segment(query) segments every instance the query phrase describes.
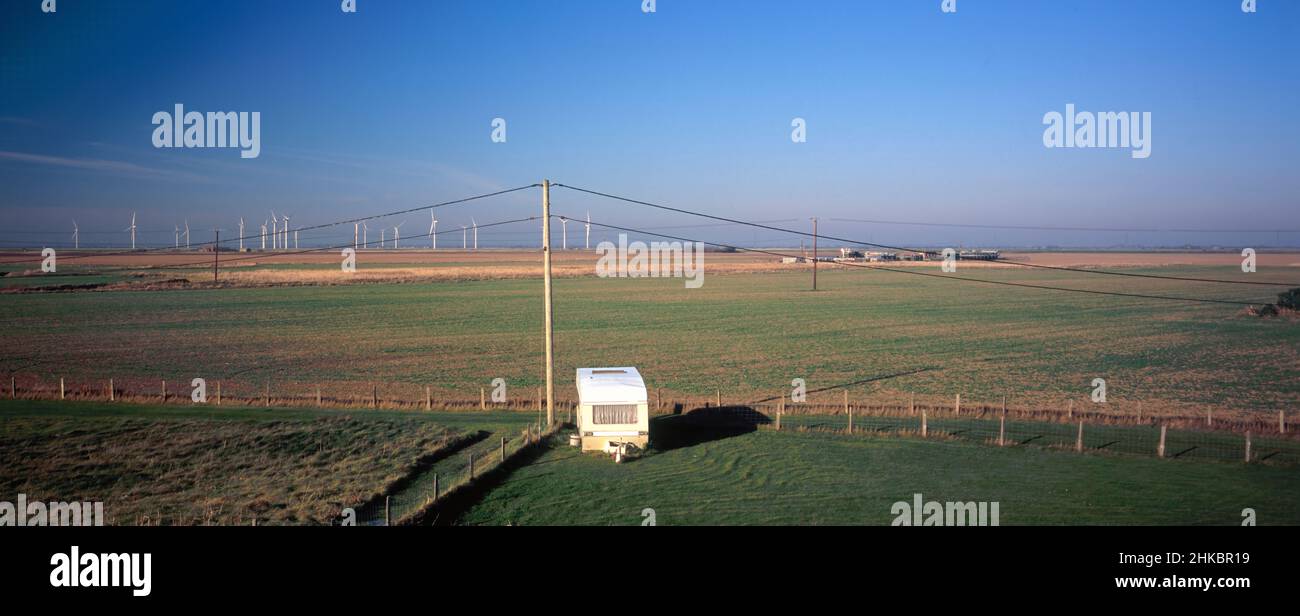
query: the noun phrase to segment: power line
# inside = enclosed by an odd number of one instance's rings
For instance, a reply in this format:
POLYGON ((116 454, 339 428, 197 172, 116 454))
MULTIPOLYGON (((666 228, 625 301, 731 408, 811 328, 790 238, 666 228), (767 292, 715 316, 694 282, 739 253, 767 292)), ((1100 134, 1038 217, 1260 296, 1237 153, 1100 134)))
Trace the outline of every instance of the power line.
MULTIPOLYGON (((965 282, 1077 293, 1144 299, 1251 306, 1258 303, 1232 300, 1172 296, 1092 290, 1014 282, 951 276, 911 270, 868 265, 849 262, 835 262, 839 265, 882 271, 930 277, 965 282)), ((607 224, 592 221, 590 225, 688 242, 695 242, 740 251, 750 252, 788 258, 799 258, 799 256, 760 249, 748 248, 727 244, 652 232, 646 230, 607 224)))
MULTIPOLYGON (((353 224, 365 221, 444 207, 521 191, 540 186, 535 183, 528 185, 462 198, 391 212, 343 220, 298 228, 298 232, 336 226, 346 224, 353 224)), ((159 248, 133 250, 105 253, 94 253, 61 257, 61 260, 109 256, 134 255, 175 249, 175 247, 157 247, 159 248)), ((242 237, 237 237, 220 241, 226 243, 261 238, 262 234, 253 234, 242 237)), ((30 262, 40 262, 42 259, 22 259, 14 261, 0 261, 0 265, 30 262)), ((198 247, 213 245, 214 241, 194 244, 198 247)))
MULTIPOLYGON (((1024 267, 1100 275, 1107 275, 1192 282, 1270 286, 1300 286, 1300 283, 1212 279, 1204 278, 1170 276, 1116 271, 1033 264, 1021 261, 1000 259, 998 262, 1024 267)), ((809 237, 815 237, 812 233, 772 226, 765 224, 712 215, 610 194, 563 184, 555 184, 554 186, 634 204, 727 222, 809 237)), ((939 252, 881 244, 821 234, 815 234, 818 238, 892 250, 939 256, 939 252)))

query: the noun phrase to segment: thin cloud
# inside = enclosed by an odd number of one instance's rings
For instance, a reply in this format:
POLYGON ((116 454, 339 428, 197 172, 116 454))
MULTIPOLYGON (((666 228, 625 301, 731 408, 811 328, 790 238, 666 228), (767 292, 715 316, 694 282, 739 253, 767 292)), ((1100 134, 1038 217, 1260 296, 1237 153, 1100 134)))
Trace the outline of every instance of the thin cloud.
POLYGON ((102 159, 71 158, 10 151, 0 151, 0 161, 5 161, 79 169, 113 174, 197 181, 202 181, 206 178, 187 172, 178 172, 147 167, 128 162, 102 159))

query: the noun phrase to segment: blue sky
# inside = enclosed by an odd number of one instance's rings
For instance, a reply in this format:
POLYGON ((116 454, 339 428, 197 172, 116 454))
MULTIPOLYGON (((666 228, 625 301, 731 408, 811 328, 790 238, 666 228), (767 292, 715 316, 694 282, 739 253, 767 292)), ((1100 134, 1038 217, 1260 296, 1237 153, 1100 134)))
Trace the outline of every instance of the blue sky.
MULTIPOLYGON (((957 0, 957 14, 942 14, 939 0, 815 2, 659 0, 655 14, 642 13, 640 0, 455 2, 358 0, 358 13, 344 15, 337 0, 172 2, 168 1, 58 0, 56 14, 42 14, 39 0, 9 0, 0 7, 0 203, 3 244, 67 244, 73 217, 81 224, 83 245, 123 242, 131 210, 138 211, 145 244, 171 243, 174 224, 233 230, 240 216, 257 225, 273 211, 292 213, 296 226, 394 210, 530 183, 542 178, 716 214, 804 227, 808 216, 821 216, 825 233, 883 243, 935 245, 1300 244, 1299 194, 1300 2, 1259 0, 1257 14, 1242 13, 1239 0, 1029 2, 1008 0, 957 0), (1152 154, 1142 161, 1119 149, 1049 149, 1042 146, 1043 113, 1063 110, 1068 102, 1082 110, 1152 112, 1152 154), (230 149, 154 149, 151 116, 178 103, 193 111, 259 111, 262 155, 246 160, 230 149), (850 223, 841 219, 1053 226, 1294 230, 1277 234, 1014 231, 850 223), (494 117, 507 120, 507 143, 489 140, 494 117), (794 117, 807 119, 807 143, 790 141, 794 117)), ((629 226, 678 226, 702 222, 555 190, 555 212, 629 226)), ((439 212, 445 229, 535 214, 539 197, 535 191, 439 212)), ((669 231, 719 241, 769 245, 797 244, 774 233, 708 227, 669 231)), ((522 226, 510 232, 483 232, 484 244, 535 242, 536 231, 522 226)), ((410 221, 403 234, 425 233, 429 216, 416 213, 374 225, 410 221)), ((350 235, 350 228, 311 235, 324 243, 350 235)))

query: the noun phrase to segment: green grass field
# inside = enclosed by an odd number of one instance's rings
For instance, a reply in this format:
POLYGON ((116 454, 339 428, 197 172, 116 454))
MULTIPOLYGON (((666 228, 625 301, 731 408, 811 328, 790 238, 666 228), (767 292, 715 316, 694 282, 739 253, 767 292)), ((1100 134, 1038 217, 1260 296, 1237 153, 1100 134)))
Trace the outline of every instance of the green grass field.
POLYGON ((460 524, 571 525, 634 525, 642 523, 642 509, 653 508, 658 525, 735 525, 739 524, 890 525, 892 504, 922 493, 924 501, 999 502, 1001 525, 1240 525, 1242 508, 1255 508, 1260 524, 1300 524, 1300 511, 1296 499, 1300 476, 1293 468, 1065 452, 1029 447, 998 448, 957 441, 762 430, 650 454, 640 459, 616 466, 606 455, 581 453, 560 444, 539 459, 519 469, 460 518, 460 524))
MULTIPOLYGON (((954 393, 991 403, 1010 393, 1013 403, 1063 406, 1066 398, 1085 404, 1093 377, 1105 377, 1115 409, 1141 400, 1151 412, 1162 406, 1270 411, 1294 409, 1300 399, 1300 327, 1290 320, 1249 318, 1232 306, 1176 303, 996 287, 869 271, 831 271, 821 274, 821 292, 809 293, 805 274, 778 273, 708 276, 703 289, 685 289, 680 280, 559 279, 556 283, 556 346, 561 397, 572 397, 572 369, 582 366, 635 364, 667 396, 708 396, 719 388, 733 402, 777 395, 798 376, 813 389, 924 367, 927 372, 853 388, 854 398, 901 396, 904 391, 946 400, 954 393)), ((306 396, 320 382, 329 394, 364 396, 373 382, 392 395, 416 401, 427 384, 443 395, 472 400, 495 377, 505 378, 515 398, 529 400, 542 381, 540 280, 495 280, 417 284, 0 295, 7 326, 4 367, 23 383, 55 387, 61 375, 74 384, 102 388, 107 379, 152 390, 162 378, 181 383, 197 376, 226 382, 229 394, 255 395, 269 378, 282 393, 306 396)), ((1272 289, 1106 277, 1043 271, 984 270, 962 276, 1083 288, 1267 301, 1272 289)), ((1166 267, 1147 271, 1177 275, 1231 277, 1225 268, 1166 267)))

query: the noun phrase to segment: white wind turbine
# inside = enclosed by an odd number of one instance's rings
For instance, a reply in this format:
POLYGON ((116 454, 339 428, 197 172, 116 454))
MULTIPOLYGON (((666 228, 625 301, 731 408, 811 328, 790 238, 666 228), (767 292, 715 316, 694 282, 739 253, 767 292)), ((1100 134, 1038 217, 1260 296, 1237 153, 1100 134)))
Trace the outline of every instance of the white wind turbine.
POLYGON ((562 225, 562 250, 567 251, 567 224, 568 220, 564 217, 560 217, 560 221, 562 225))
POLYGON ((400 227, 406 222, 403 221, 394 227, 394 243, 393 248, 396 249, 401 248, 399 247, 400 235, 400 227))
POLYGON ((474 250, 478 250, 478 229, 476 221, 472 217, 473 233, 473 244, 474 250))
POLYGON ((79 229, 74 218, 73 220, 74 231, 72 235, 74 242, 74 249, 79 249, 79 229))
POLYGON ((286 214, 287 215, 282 216, 282 238, 280 244, 282 249, 288 249, 289 241, 289 226, 290 216, 286 214))
POLYGON ((244 249, 244 238, 245 222, 242 216, 239 221, 239 252, 243 253, 244 249))
POLYGON ((462 248, 463 250, 467 249, 467 227, 461 224, 462 230, 462 248))
POLYGON ((299 239, 299 230, 295 229, 293 232, 294 244, 294 249, 297 250, 299 245, 298 241, 299 239))
POLYGON ((381 228, 381 243, 380 247, 381 249, 385 248, 386 244, 386 228, 381 228))
POLYGON ((272 235, 272 249, 275 250, 278 245, 278 239, 279 235, 278 224, 279 221, 274 212, 275 211, 271 211, 272 235))
POLYGON ((179 245, 180 229, 179 225, 174 225, 174 248, 179 250, 179 245))
POLYGON ((436 227, 438 223, 433 210, 430 210, 431 218, 431 224, 429 232, 431 241, 431 248, 436 250, 437 246, 436 242, 437 238, 436 231, 436 227))
POLYGON ((184 231, 184 235, 186 240, 186 244, 187 251, 190 247, 190 231, 187 218, 184 223, 185 230, 184 231))
POLYGON ((267 221, 264 220, 263 224, 261 226, 261 250, 264 251, 266 250, 267 228, 267 221))
POLYGON ((363 235, 362 236, 362 246, 368 248, 368 225, 364 222, 362 222, 363 235))
POLYGON ((131 249, 135 251, 136 245, 136 214, 134 211, 132 215, 131 225, 125 230, 130 232, 131 236, 131 249))
POLYGON ((585 245, 585 250, 590 250, 590 233, 591 227, 590 214, 588 210, 587 217, 585 227, 586 234, 585 245))
POLYGON ((358 243, 360 235, 360 224, 355 222, 354 223, 354 252, 358 247, 358 243))

